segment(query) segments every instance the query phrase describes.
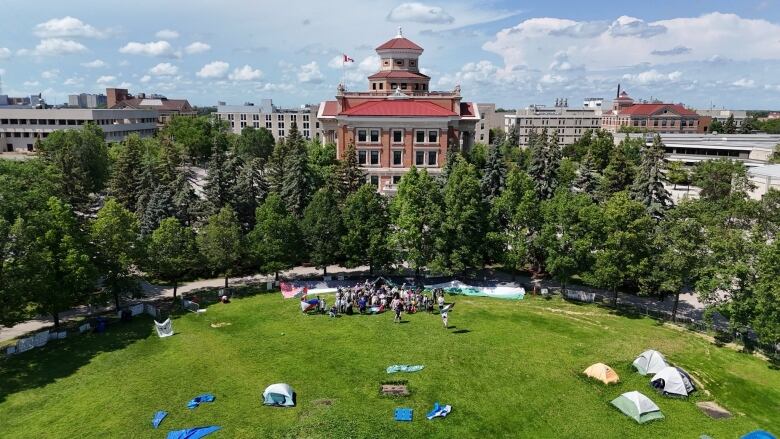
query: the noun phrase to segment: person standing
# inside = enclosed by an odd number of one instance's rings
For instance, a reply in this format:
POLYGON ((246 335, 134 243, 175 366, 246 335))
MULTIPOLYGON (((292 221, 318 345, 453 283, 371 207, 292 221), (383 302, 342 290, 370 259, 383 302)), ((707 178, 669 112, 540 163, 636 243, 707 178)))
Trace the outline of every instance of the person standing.
POLYGON ((439 312, 441 313, 445 303, 443 294, 439 294, 437 300, 439 312))
POLYGON ((448 311, 442 311, 444 312, 440 312, 443 324, 445 329, 448 329, 448 311))

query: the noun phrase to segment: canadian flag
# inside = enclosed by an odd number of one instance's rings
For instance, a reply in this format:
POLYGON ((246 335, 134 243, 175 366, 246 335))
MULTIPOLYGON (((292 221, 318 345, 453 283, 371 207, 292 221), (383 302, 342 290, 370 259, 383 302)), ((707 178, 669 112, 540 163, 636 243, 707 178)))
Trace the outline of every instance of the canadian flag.
POLYGON ((343 54, 343 62, 347 63, 348 62, 354 62, 354 59, 353 59, 349 57, 345 54, 343 54))

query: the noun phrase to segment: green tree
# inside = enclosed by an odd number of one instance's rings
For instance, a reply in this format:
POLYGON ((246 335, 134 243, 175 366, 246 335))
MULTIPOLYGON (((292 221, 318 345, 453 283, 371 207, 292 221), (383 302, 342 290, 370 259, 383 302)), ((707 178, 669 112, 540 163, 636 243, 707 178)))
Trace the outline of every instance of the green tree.
POLYGON ((483 250, 486 226, 485 222, 487 210, 482 194, 479 178, 475 166, 462 159, 458 159, 454 165, 449 178, 444 188, 443 199, 443 214, 436 240, 436 254, 434 258, 434 266, 440 271, 450 273, 461 273, 480 266, 483 261, 483 250))
POLYGON ((207 175, 203 188, 206 199, 208 203, 210 212, 215 213, 224 206, 236 206, 236 184, 242 163, 240 159, 230 155, 220 149, 214 151, 208 164, 207 175))
POLYGON ((721 122, 716 119, 713 119, 710 123, 709 128, 710 129, 708 129, 710 133, 724 133, 724 126, 721 122))
POLYGON ((255 213, 257 208, 263 201, 268 193, 268 185, 263 174, 263 164, 262 159, 256 158, 243 163, 239 171, 234 189, 234 200, 236 213, 243 230, 246 233, 254 228, 255 220, 255 213))
POLYGON ((440 192, 438 186, 425 169, 419 171, 413 166, 402 178, 398 188, 397 194, 390 204, 391 222, 394 226, 390 236, 391 247, 397 256, 395 259, 409 264, 419 276, 421 270, 430 264, 435 254, 435 241, 441 218, 441 209, 440 192))
POLYGON ((763 247, 760 254, 756 271, 757 279, 755 290, 755 316, 752 322, 752 326, 762 343, 771 346, 776 346, 780 341, 780 285, 777 281, 780 277, 780 240, 775 240, 763 247))
POLYGON ((209 217, 207 223, 198 235, 198 245, 202 254, 215 272, 225 276, 225 288, 228 288, 229 275, 234 274, 242 255, 242 242, 241 229, 234 211, 230 206, 225 206, 216 214, 209 217))
POLYGON ((336 156, 336 144, 330 143, 323 145, 317 140, 307 141, 307 146, 309 161, 309 165, 312 175, 312 187, 315 191, 327 185, 333 186, 334 175, 337 171, 338 163, 336 156))
POLYGON ((256 129, 250 126, 242 128, 241 133, 236 142, 235 147, 235 153, 247 161, 254 159, 260 159, 267 161, 273 152, 275 145, 275 141, 270 130, 263 127, 256 129))
POLYGON ((600 191, 602 199, 608 199, 614 194, 618 192, 624 191, 630 188, 635 178, 636 170, 632 164, 627 159, 624 149, 620 148, 613 148, 609 163, 604 170, 602 179, 600 185, 600 191))
POLYGON ((340 248, 344 259, 344 267, 352 268, 367 264, 372 275, 377 268, 381 269, 389 265, 392 259, 392 255, 388 246, 388 231, 390 227, 387 204, 385 198, 378 194, 375 188, 369 184, 365 184, 357 191, 347 196, 342 210, 342 214, 345 233, 341 238, 340 248))
POLYGON ((733 113, 730 113, 729 116, 723 126, 723 132, 726 134, 732 134, 736 133, 736 124, 734 118, 733 113))
POLYGON ((571 190, 578 176, 577 171, 577 166, 570 158, 564 158, 560 160, 557 175, 557 187, 566 190, 571 190))
POLYGON ((210 158, 212 150, 212 138, 216 129, 207 117, 188 117, 181 116, 174 117, 168 122, 160 133, 160 137, 169 139, 178 144, 183 145, 190 159, 196 162, 204 162, 210 158))
POLYGON ((96 264, 102 276, 102 287, 113 299, 117 310, 120 308, 120 298, 138 295, 141 291, 140 284, 132 269, 140 259, 143 251, 139 237, 139 225, 135 215, 124 207, 115 199, 109 198, 104 205, 98 212, 96 219, 91 223, 90 235, 91 241, 96 249, 95 256, 96 264))
POLYGON ((162 280, 173 283, 173 297, 176 298, 178 284, 181 279, 193 271, 198 264, 199 256, 195 235, 191 228, 184 226, 175 218, 170 217, 163 220, 157 229, 153 231, 148 241, 146 264, 147 271, 154 276, 162 280))
POLYGON ((652 144, 643 148, 642 153, 641 165, 631 188, 631 197, 644 205, 651 216, 656 219, 660 219, 673 204, 670 193, 666 189, 663 182, 664 152, 664 146, 661 140, 660 135, 656 134, 652 144))
POLYGON ((780 144, 779 144, 774 147, 773 151, 769 157, 767 161, 771 164, 780 164, 780 144))
POLYGON ((323 269, 323 274, 327 276, 327 269, 328 265, 336 264, 341 261, 340 242, 344 232, 341 216, 335 192, 327 188, 323 188, 316 193, 305 210, 301 223, 301 229, 308 248, 309 260, 318 268, 323 269))
POLYGON ((490 151, 483 174, 481 182, 483 196, 488 203, 493 199, 499 196, 505 187, 507 170, 506 163, 503 156, 500 145, 494 145, 490 151))
POLYGON ((533 136, 533 143, 528 145, 531 149, 531 161, 529 169, 529 173, 533 180, 535 185, 538 200, 544 200, 552 197, 557 187, 557 175, 560 157, 560 151, 557 141, 557 134, 552 135, 552 139, 548 136, 546 128, 542 130, 541 134, 533 136))
POLYGON ((488 158, 488 146, 483 143, 477 141, 468 153, 462 156, 470 163, 474 165, 477 169, 481 169, 485 168, 488 158))
POLYGON ((744 196, 754 187, 747 174, 747 170, 743 163, 727 159, 703 160, 696 164, 693 170, 692 177, 693 184, 701 188, 700 193, 701 197, 708 200, 722 200, 733 194, 744 196))
POLYGON ((297 129, 297 125, 294 121, 286 140, 289 150, 289 154, 285 162, 286 168, 280 194, 289 209, 296 217, 300 218, 311 197, 312 187, 312 178, 308 160, 308 152, 304 141, 297 129))
POLYGON ((280 194, 282 190, 284 180, 287 173, 287 159, 290 153, 290 149, 287 144, 284 137, 277 142, 267 166, 268 181, 270 191, 280 194))
POLYGON ((591 199, 595 199, 598 190, 599 180, 599 176, 596 172, 592 155, 589 150, 582 159, 574 185, 581 192, 589 195, 591 199))
POLYGON ((357 154, 354 143, 349 143, 338 165, 336 176, 337 180, 335 186, 342 198, 346 198, 349 195, 355 192, 366 183, 366 173, 359 167, 357 154))
POLYGON ((279 272, 293 267, 299 262, 301 251, 304 245, 297 221, 288 211, 279 195, 271 192, 256 212, 255 228, 249 233, 248 239, 254 260, 258 263, 259 271, 264 274, 274 273, 277 280, 279 272))
POLYGON ((673 161, 668 163, 666 167, 667 171, 666 177, 674 186, 675 191, 677 189, 677 185, 690 185, 690 174, 682 162, 673 161))
POLYGON ((590 150, 593 155, 595 165, 598 172, 602 173, 605 169, 611 160, 613 150, 615 149, 614 139, 612 133, 600 129, 595 132, 595 136, 590 145, 590 150))
POLYGON ((146 237, 155 230, 163 219, 171 216, 175 216, 177 211, 175 203, 174 197, 169 188, 163 185, 158 185, 155 192, 151 196, 148 203, 147 202, 140 216, 140 231, 142 236, 146 237))
POLYGON ((25 246, 25 223, 20 216, 12 225, 0 217, 0 325, 9 327, 25 320, 29 316, 26 309, 30 300, 29 293, 24 286, 30 272, 36 268, 24 265, 28 260, 26 255, 28 250, 25 246))
POLYGON ((64 130, 52 132, 47 138, 40 142, 38 147, 41 159, 58 171, 61 176, 63 183, 62 187, 66 200, 75 205, 82 207, 89 201, 89 195, 102 190, 109 175, 109 163, 108 152, 104 138, 103 131, 96 125, 88 123, 79 130, 64 130))
POLYGON ((118 155, 113 167, 112 174, 109 185, 110 187, 109 192, 123 205, 132 211, 136 211, 138 207, 138 198, 141 185, 139 169, 142 169, 142 162, 141 139, 137 134, 131 134, 123 143, 115 147, 119 149, 118 155))

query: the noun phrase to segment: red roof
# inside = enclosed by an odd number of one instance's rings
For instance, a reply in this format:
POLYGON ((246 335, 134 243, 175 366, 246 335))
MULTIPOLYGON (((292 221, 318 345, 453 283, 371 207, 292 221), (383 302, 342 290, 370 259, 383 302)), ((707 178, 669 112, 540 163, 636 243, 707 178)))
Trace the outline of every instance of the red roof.
POLYGON ((381 71, 371 75, 367 79, 390 78, 407 78, 426 79, 430 79, 428 76, 423 74, 409 71, 395 70, 390 70, 386 71, 381 71))
POLYGON ((696 112, 685 108, 680 104, 637 104, 621 109, 619 115, 626 115, 649 116, 654 115, 665 110, 673 112, 682 116, 697 116, 696 112))
POLYGON ((397 100, 381 100, 364 102, 340 113, 341 115, 354 116, 383 117, 445 117, 458 116, 456 113, 433 103, 429 101, 425 101, 402 99, 397 100))
POLYGON ((461 117, 475 117, 476 115, 473 104, 469 102, 464 102, 460 104, 461 117))
POLYGON ((396 37, 392 39, 377 47, 376 50, 391 49, 405 49, 418 50, 422 51, 423 49, 419 46, 413 42, 404 37, 396 37))
POLYGON ((324 107, 322 111, 322 115, 325 116, 333 116, 337 115, 338 111, 338 105, 337 101, 325 101, 324 103, 324 107))

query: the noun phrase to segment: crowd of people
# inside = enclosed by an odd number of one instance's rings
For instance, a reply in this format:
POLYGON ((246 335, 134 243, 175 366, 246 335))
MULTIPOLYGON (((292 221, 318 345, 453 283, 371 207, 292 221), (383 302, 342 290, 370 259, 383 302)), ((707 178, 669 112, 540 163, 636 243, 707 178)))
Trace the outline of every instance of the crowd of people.
POLYGON ((426 294, 422 288, 407 288, 406 283, 399 287, 385 284, 380 285, 366 281, 347 288, 339 287, 335 295, 335 302, 329 309, 326 300, 317 295, 317 311, 325 313, 334 318, 340 314, 351 315, 356 313, 363 314, 375 314, 390 310, 395 313, 394 322, 400 322, 403 311, 410 314, 420 312, 433 313, 437 306, 445 326, 447 328, 447 313, 445 307, 444 289, 434 289, 431 294, 426 294))

